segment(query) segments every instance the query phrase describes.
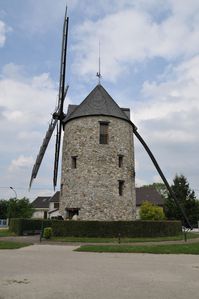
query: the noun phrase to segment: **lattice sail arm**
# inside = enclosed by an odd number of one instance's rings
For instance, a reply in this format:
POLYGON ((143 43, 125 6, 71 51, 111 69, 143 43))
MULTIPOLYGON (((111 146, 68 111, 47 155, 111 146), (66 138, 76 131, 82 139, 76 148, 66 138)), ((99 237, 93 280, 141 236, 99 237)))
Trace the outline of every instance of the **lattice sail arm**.
POLYGON ((58 120, 56 119, 52 119, 45 136, 43 140, 43 142, 40 148, 39 152, 37 156, 36 161, 33 167, 30 181, 29 188, 30 190, 33 181, 36 177, 42 161, 46 150, 52 135, 58 120))
POLYGON ((66 95, 65 87, 65 83, 66 65, 66 59, 67 49, 68 31, 68 27, 69 19, 67 16, 67 7, 66 9, 63 27, 62 48, 61 53, 60 72, 59 90, 58 105, 58 113, 61 114, 63 113, 63 105, 64 99, 66 95))
POLYGON ((53 182, 54 190, 57 184, 58 169, 59 163, 60 150, 61 142, 61 137, 62 125, 60 121, 57 125, 57 132, 56 139, 55 150, 54 167, 54 171, 53 182))

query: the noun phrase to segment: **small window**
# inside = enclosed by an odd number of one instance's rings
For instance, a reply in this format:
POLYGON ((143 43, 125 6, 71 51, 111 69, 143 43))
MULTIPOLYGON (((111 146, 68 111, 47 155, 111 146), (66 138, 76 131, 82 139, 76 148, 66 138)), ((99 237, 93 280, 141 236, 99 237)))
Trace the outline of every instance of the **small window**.
POLYGON ((54 208, 57 209, 59 209, 59 202, 55 202, 54 204, 54 208))
POLYGON ((123 166, 123 155, 119 155, 118 158, 118 164, 119 168, 122 168, 123 166))
POLYGON ((44 211, 44 217, 42 218, 47 219, 47 211, 44 211))
POLYGON ((74 169, 78 168, 77 167, 77 156, 73 156, 71 157, 72 161, 71 159, 72 163, 71 168, 74 169))
POLYGON ((99 143, 102 144, 108 144, 108 129, 109 123, 107 122, 100 122, 100 134, 99 143))
POLYGON ((60 193, 62 197, 63 194, 63 184, 61 184, 60 193))
POLYGON ((123 196, 124 186, 124 181, 120 180, 119 182, 118 180, 119 186, 119 195, 122 196, 123 196))

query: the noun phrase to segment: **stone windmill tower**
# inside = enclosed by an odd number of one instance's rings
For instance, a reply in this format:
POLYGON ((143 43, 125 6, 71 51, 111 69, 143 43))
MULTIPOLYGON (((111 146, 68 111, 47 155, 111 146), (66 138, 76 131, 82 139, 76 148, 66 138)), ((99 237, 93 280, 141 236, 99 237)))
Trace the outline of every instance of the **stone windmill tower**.
POLYGON ((72 218, 75 214, 82 220, 133 220, 135 217, 135 178, 134 155, 134 147, 132 125, 130 122, 130 109, 120 108, 103 87, 99 83, 79 106, 69 105, 67 114, 63 121, 64 131, 64 135, 62 155, 62 170, 60 200, 60 212, 64 218, 72 218))

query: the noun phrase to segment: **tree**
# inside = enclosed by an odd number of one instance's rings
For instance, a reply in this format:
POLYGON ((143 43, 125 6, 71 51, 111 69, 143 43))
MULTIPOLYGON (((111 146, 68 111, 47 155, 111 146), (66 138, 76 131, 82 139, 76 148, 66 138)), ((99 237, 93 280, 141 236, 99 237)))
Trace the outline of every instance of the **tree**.
POLYGON ((141 205, 139 215, 140 213, 140 219, 143 220, 161 220, 165 219, 165 214, 164 216, 163 208, 160 207, 155 205, 148 201, 144 201, 141 205))
POLYGON ((7 219, 7 215, 8 207, 9 202, 6 200, 2 200, 4 199, 0 200, 0 219, 7 219))
POLYGON ((31 218, 32 215, 34 210, 33 211, 32 205, 29 201, 29 199, 25 198, 19 199, 9 199, 8 204, 7 214, 7 218, 31 218))
MULTIPOLYGON (((199 201, 196 200, 196 197, 194 191, 190 189, 189 184, 186 177, 183 175, 176 175, 173 181, 173 185, 171 185, 171 188, 175 194, 180 204, 184 210, 189 220, 192 225, 197 225, 197 221, 199 220, 199 201)), ((164 208, 165 214, 168 219, 175 219, 183 221, 184 220, 181 212, 169 194, 168 193, 167 199, 166 197, 164 208)))

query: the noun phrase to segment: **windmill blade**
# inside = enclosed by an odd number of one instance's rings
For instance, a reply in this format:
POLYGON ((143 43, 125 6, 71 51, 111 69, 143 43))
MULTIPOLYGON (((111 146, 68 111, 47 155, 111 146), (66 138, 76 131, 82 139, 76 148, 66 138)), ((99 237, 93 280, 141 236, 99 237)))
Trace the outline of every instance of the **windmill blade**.
POLYGON ((54 167, 54 171, 53 182, 54 190, 57 184, 58 169, 59 161, 60 149, 61 141, 61 137, 62 125, 60 121, 59 122, 57 125, 57 131, 55 147, 55 152, 54 167))
POLYGON ((64 16, 63 33, 62 42, 61 59, 60 72, 59 93, 58 106, 58 110, 54 117, 58 118, 59 121, 57 125, 57 132, 55 148, 54 172, 53 182, 54 188, 54 190, 57 184, 58 168, 59 164, 60 148, 61 143, 62 123, 64 116, 63 110, 64 100, 66 96, 68 89, 68 85, 66 88, 65 85, 66 63, 67 46, 68 34, 68 29, 69 19, 67 16, 67 8, 66 6, 65 18, 64 16))
POLYGON ((186 214, 184 210, 178 200, 175 194, 171 188, 163 173, 158 164, 154 156, 149 148, 143 139, 137 131, 137 128, 133 125, 134 130, 133 131, 133 132, 138 139, 141 143, 147 152, 151 159, 160 176, 164 183, 170 195, 173 199, 179 209, 180 210, 185 222, 185 225, 186 223, 191 230, 192 228, 192 227, 186 214))
POLYGON ((43 142, 40 148, 39 152, 37 156, 36 161, 33 167, 30 181, 29 186, 29 191, 30 189, 34 178, 35 179, 37 175, 37 174, 44 156, 46 150, 50 140, 53 132, 57 123, 58 120, 56 119, 52 119, 45 136, 43 140, 43 142))
POLYGON ((63 28, 62 47, 61 54, 60 73, 59 89, 58 108, 58 112, 60 117, 62 116, 63 112, 63 105, 66 94, 65 85, 66 64, 67 45, 68 37, 68 29, 69 19, 67 16, 67 6, 66 9, 64 20, 63 28))
POLYGON ((64 100, 66 96, 68 89, 68 85, 66 88, 65 85, 66 61, 67 44, 68 34, 68 27, 69 19, 67 16, 67 6, 66 8, 63 27, 62 47, 61 54, 60 79, 59 84, 59 92, 57 109, 53 115, 53 119, 52 119, 44 139, 35 163, 33 167, 29 186, 29 191, 30 189, 33 181, 36 177, 42 161, 49 142, 56 125, 57 124, 58 131, 57 133, 55 151, 54 174, 54 178, 53 180, 54 184, 54 188, 56 187, 57 181, 58 167, 59 157, 61 138, 61 134, 62 126, 61 122, 64 117, 63 108, 64 100))

